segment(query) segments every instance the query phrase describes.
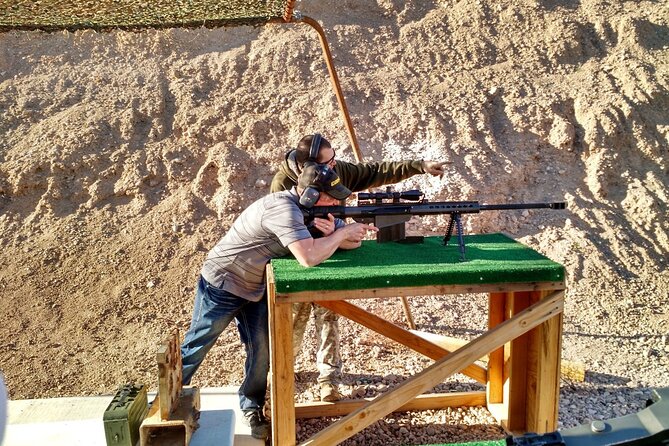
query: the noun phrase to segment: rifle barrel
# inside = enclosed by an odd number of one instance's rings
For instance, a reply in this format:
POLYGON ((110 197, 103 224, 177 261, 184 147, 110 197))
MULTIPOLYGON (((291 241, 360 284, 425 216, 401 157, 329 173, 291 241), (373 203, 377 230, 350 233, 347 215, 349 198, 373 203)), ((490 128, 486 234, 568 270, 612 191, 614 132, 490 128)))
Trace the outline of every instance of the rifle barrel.
POLYGON ((527 203, 505 204, 484 204, 480 205, 480 210, 503 210, 526 209, 551 209, 560 210, 566 208, 566 202, 543 202, 541 203, 527 203))

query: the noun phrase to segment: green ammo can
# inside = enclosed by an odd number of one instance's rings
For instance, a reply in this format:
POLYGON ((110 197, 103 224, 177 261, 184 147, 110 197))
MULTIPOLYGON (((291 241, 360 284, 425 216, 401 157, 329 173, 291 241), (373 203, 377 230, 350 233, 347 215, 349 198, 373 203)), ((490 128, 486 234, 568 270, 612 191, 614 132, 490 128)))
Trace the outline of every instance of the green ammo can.
POLYGON ((106 442, 107 446, 135 446, 139 438, 139 428, 148 411, 147 392, 143 385, 126 384, 121 386, 105 411, 103 419, 105 432, 106 442))

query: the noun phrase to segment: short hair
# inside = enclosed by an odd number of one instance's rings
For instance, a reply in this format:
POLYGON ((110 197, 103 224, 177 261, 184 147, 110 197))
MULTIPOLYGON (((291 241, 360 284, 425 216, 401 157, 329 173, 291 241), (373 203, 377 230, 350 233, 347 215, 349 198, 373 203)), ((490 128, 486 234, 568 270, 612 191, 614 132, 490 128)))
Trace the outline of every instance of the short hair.
MULTIPOLYGON (((296 159, 297 165, 301 167, 308 161, 311 145, 314 135, 307 135, 300 140, 297 145, 296 150, 296 159)), ((319 152, 323 148, 332 148, 330 143, 326 138, 322 138, 319 148, 319 152)))

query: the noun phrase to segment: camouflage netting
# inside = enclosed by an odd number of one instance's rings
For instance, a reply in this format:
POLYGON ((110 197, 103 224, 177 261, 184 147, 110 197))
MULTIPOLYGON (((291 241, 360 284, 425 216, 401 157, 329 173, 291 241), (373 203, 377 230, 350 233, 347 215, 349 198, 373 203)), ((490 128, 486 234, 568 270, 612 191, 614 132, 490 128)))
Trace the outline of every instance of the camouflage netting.
POLYGON ((282 20, 289 21, 292 14, 293 0, 120 0, 0 0, 0 31, 15 29, 39 29, 48 31, 61 30, 93 29, 97 30, 188 27, 214 27, 234 25, 258 25, 272 21, 282 20))

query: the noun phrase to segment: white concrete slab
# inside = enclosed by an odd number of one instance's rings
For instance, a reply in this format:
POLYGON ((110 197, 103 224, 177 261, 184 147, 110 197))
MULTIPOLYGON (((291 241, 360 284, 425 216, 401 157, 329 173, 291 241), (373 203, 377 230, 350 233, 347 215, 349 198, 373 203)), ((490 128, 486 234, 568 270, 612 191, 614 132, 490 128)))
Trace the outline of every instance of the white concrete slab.
MULTIPOLYGON (((103 420, 104 411, 112 400, 113 395, 100 396, 42 399, 8 401, 8 423, 3 446, 67 445, 84 446, 106 445, 103 420)), ((237 387, 201 388, 201 403, 200 426, 195 432, 191 440, 190 446, 230 445, 239 446, 262 446, 264 442, 251 438, 250 429, 241 422, 242 418, 238 400, 237 387)), ((149 394, 149 401, 153 400, 156 394, 149 394)))

